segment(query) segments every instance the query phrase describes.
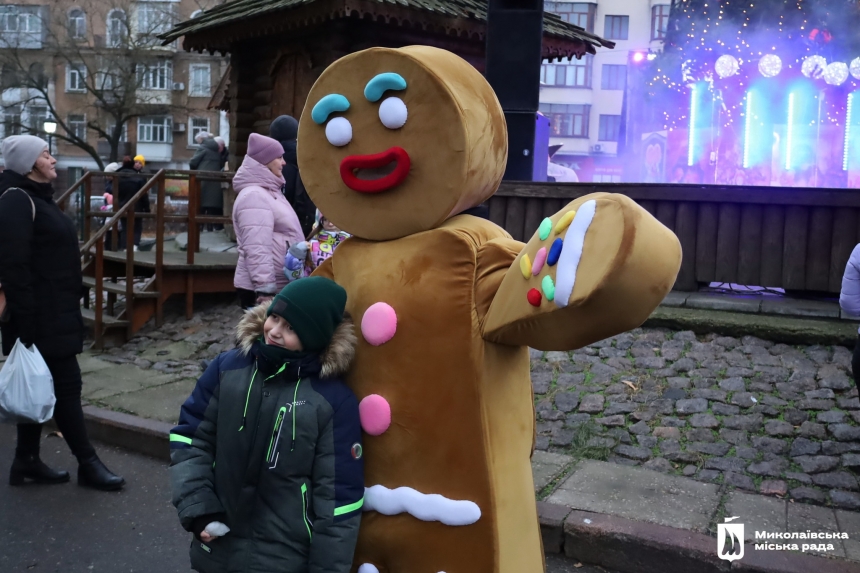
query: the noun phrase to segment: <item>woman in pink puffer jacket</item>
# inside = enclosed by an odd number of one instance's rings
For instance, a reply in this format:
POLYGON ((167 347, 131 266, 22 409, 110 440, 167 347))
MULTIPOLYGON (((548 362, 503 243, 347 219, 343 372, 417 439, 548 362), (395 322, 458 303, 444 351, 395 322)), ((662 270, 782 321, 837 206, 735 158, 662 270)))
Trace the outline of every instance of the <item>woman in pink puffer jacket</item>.
POLYGON ((257 134, 251 134, 246 155, 233 180, 233 186, 238 195, 233 207, 232 218, 237 238, 239 257, 234 278, 234 285, 238 291, 241 307, 248 308, 255 306, 258 300, 273 297, 288 282, 282 271, 284 258, 289 245, 301 242, 304 238, 299 220, 295 212, 281 192, 284 181, 281 171, 285 163, 282 157, 283 149, 279 141, 257 134))

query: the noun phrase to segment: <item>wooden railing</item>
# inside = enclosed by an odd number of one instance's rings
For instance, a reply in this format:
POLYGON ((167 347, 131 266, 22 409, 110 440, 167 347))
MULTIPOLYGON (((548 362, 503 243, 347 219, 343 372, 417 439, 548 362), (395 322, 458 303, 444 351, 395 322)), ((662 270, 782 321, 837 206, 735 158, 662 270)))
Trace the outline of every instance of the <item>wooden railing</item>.
POLYGON ((780 288, 801 293, 831 295, 840 291, 842 274, 853 247, 860 241, 860 191, 851 189, 715 186, 658 184, 613 184, 504 182, 497 193, 489 200, 490 218, 509 232, 515 239, 527 241, 545 216, 555 213, 571 200, 590 193, 604 192, 625 194, 636 201, 677 235, 683 248, 682 265, 674 289, 688 291, 697 290, 700 285, 712 282, 732 283, 780 288))

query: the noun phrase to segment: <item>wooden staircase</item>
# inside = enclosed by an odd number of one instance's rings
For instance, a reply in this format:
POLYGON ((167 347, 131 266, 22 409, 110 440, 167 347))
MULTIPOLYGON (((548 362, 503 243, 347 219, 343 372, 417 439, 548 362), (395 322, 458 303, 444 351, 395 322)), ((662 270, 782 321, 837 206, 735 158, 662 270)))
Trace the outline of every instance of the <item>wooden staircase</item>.
POLYGON ((197 209, 201 180, 231 181, 233 173, 174 171, 161 170, 150 178, 141 190, 116 212, 93 211, 89 208, 93 179, 100 176, 114 178, 113 188, 117 190, 119 178, 129 175, 118 173, 88 172, 56 201, 64 209, 72 193, 77 190, 83 194, 83 242, 81 249, 83 284, 85 292, 82 314, 86 324, 90 326, 96 348, 102 348, 107 340, 121 344, 132 337, 151 319, 155 318, 157 327, 163 324, 163 306, 172 295, 185 294, 186 318, 192 318, 194 293, 234 292, 233 279, 237 258, 237 253, 199 253, 199 225, 207 223, 229 224, 231 219, 224 217, 197 217, 197 209), (105 251, 105 242, 109 236, 111 245, 117 245, 120 220, 129 228, 133 228, 135 219, 155 219, 156 241, 153 251, 105 251), (188 213, 184 215, 168 215, 165 210, 165 181, 186 178, 189 183, 189 198, 188 213), (164 252, 165 222, 187 223, 188 245, 186 252, 164 252), (152 189, 156 189, 155 213, 135 213, 133 207, 137 200, 152 189), (91 221, 111 215, 100 228, 92 232, 91 221))

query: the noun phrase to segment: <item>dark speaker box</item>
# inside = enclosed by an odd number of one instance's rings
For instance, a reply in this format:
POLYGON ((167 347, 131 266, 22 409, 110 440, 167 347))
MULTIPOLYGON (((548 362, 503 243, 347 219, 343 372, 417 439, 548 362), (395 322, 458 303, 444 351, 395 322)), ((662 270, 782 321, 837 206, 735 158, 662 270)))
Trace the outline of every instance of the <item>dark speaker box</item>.
POLYGON ((542 41, 543 0, 524 0, 520 2, 500 0, 489 4, 486 49, 486 77, 498 97, 503 109, 515 111, 537 111, 538 107, 542 41))

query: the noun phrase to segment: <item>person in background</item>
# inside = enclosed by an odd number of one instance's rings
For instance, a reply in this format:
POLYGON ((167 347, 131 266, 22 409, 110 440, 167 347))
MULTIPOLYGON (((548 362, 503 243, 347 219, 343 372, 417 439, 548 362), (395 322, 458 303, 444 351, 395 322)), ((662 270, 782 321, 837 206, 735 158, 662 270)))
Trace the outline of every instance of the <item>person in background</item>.
MULTIPOLYGON (((853 250, 850 256, 843 275, 842 284, 839 301, 841 309, 851 316, 860 317, 860 243, 853 250)), ((860 330, 858 330, 858 339, 855 345, 852 362, 852 373, 856 386, 858 378, 860 375, 860 330)))
POLYGON ((273 296, 288 282, 282 271, 287 245, 292 245, 305 240, 297 215, 281 192, 284 181, 281 173, 284 165, 282 145, 274 139, 254 133, 249 138, 246 155, 233 180, 233 186, 237 194, 232 213, 232 219, 237 239, 239 256, 234 277, 234 282, 242 308, 250 308, 273 296))
POLYGON ((144 155, 139 154, 134 157, 134 169, 139 172, 142 173, 144 167, 146 163, 144 155))
POLYGON ((307 193, 302 182, 298 168, 296 150, 298 123, 296 119, 288 115, 281 115, 273 121, 270 127, 270 137, 280 142, 284 150, 283 158, 286 164, 283 173, 285 181, 283 189, 284 195, 297 214, 302 228, 303 235, 307 236, 312 232, 316 212, 316 208, 307 193))
MULTIPOLYGON (((118 178, 118 203, 115 210, 119 211, 146 183, 146 177, 140 173, 145 162, 144 157, 139 155, 133 160, 127 156, 123 160, 122 167, 116 173, 136 174, 139 176, 129 176, 118 178)), ((133 250, 138 250, 141 241, 143 225, 143 220, 135 217, 134 228, 130 231, 133 239, 133 250)), ((134 208, 135 213, 150 213, 150 202, 148 194, 145 194, 136 201, 134 208)), ((119 249, 126 249, 130 230, 126 229, 127 221, 123 217, 120 222, 119 249)))
POLYGON ((225 140, 219 136, 214 138, 219 147, 219 151, 221 155, 221 166, 222 170, 226 168, 227 164, 229 161, 229 149, 227 148, 225 140))
POLYGON ((336 247, 351 235, 341 230, 326 218, 317 209, 316 214, 316 223, 313 231, 307 240, 291 246, 288 250, 284 264, 284 273, 290 281, 310 276, 314 270, 324 263, 327 259, 331 257, 336 247))
MULTIPOLYGON (((53 420, 78 461, 77 484, 103 490, 118 490, 126 482, 105 467, 88 438, 81 405, 82 376, 76 356, 83 352, 84 328, 80 304, 83 289, 78 235, 74 222, 54 203, 52 182, 57 178, 56 161, 49 153, 47 142, 30 134, 6 137, 1 145, 5 169, 0 176, 0 282, 6 298, 8 315, 0 321, 3 354, 8 355, 17 339, 28 347, 36 346, 51 372, 56 400, 53 420)), ((28 481, 46 484, 57 484, 69 481, 69 472, 53 470, 40 460, 41 424, 21 423, 17 425, 17 446, 9 477, 10 485, 16 486, 28 481)))
MULTIPOLYGON (((219 145, 210 135, 201 141, 197 151, 189 163, 191 169, 200 171, 219 172, 223 169, 222 155, 219 145)), ((200 214, 214 216, 223 216, 223 192, 220 180, 200 180, 200 194, 199 198, 200 214)), ((223 225, 206 223, 206 230, 210 231, 223 229, 223 225)))

